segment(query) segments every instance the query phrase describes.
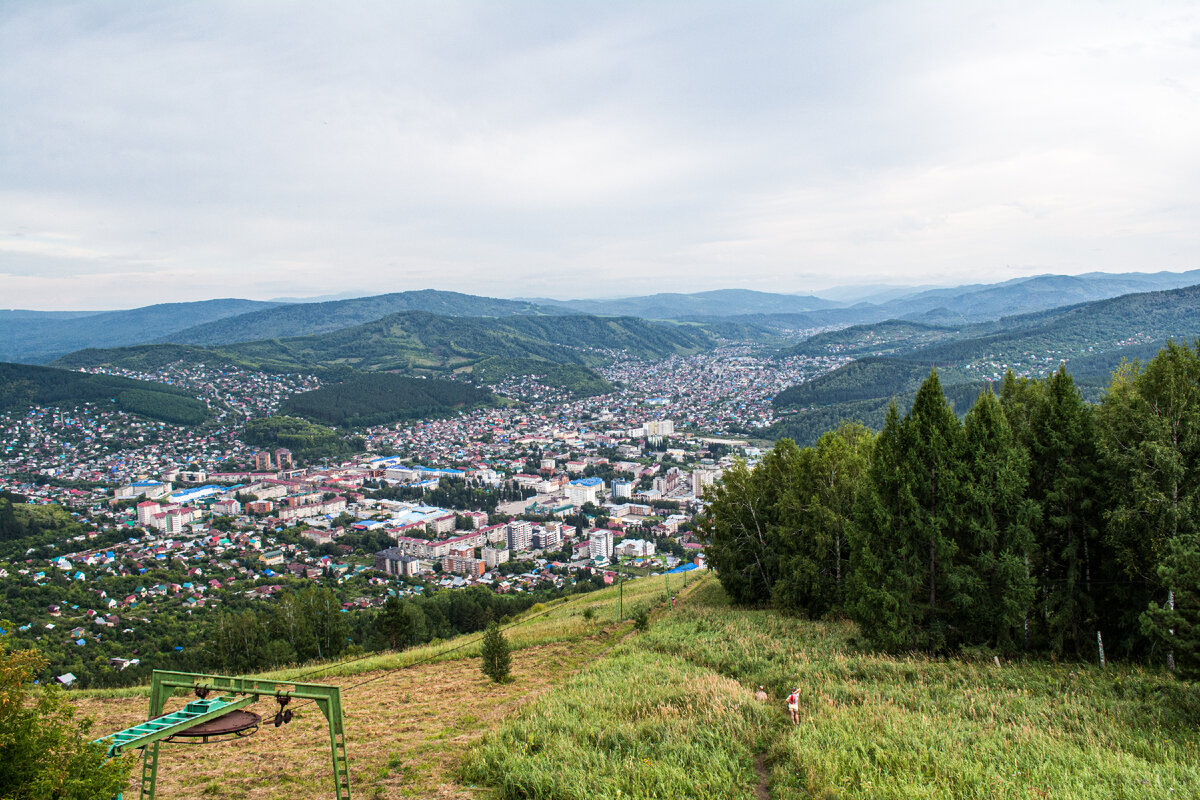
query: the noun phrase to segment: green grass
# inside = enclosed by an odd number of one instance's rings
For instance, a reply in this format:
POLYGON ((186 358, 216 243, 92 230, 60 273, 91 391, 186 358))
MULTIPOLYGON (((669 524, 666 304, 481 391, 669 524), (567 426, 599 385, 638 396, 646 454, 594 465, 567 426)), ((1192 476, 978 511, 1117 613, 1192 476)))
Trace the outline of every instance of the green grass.
POLYGON ((681 604, 572 680, 548 694, 485 739, 466 759, 464 778, 493 788, 500 798, 601 797, 751 797, 757 781, 752 766, 755 753, 766 753, 772 797, 857 800, 1074 798, 1200 798, 1200 691, 1163 673, 1138 668, 1037 662, 996 665, 986 661, 890 657, 857 651, 851 644, 855 631, 849 623, 814 623, 767 611, 730 609, 717 581, 709 579, 681 604), (802 724, 790 726, 781 698, 798 686, 802 693, 802 724), (764 707, 749 699, 758 684, 766 686, 773 700, 764 707))

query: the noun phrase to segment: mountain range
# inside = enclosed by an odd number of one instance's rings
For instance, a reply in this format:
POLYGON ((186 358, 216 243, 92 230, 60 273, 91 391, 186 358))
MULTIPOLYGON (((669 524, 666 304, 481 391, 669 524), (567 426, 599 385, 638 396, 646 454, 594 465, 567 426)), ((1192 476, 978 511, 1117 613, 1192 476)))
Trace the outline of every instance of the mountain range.
POLYGON ((156 343, 196 346, 224 345, 329 333, 375 321, 399 312, 415 311, 454 317, 494 318, 582 314, 706 323, 713 335, 762 341, 782 334, 902 319, 938 326, 960 326, 1127 294, 1200 284, 1200 270, 1180 273, 1089 274, 1077 276, 1046 275, 989 284, 915 290, 907 293, 896 287, 868 287, 852 306, 846 303, 857 297, 844 287, 835 293, 841 301, 812 296, 737 290, 658 294, 614 300, 509 300, 436 290, 412 291, 321 302, 265 302, 231 299, 162 304, 122 311, 78 312, 0 311, 0 359, 42 364, 83 348, 107 348, 156 343))

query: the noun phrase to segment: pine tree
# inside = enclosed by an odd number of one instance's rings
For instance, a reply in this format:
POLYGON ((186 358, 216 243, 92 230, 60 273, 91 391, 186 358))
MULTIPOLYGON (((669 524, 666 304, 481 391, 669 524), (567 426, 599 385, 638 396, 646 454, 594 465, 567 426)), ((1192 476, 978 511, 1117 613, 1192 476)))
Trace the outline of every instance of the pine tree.
POLYGON ((483 673, 497 683, 508 681, 510 669, 511 657, 508 643, 496 622, 492 621, 488 624, 481 643, 481 669, 483 673))
POLYGON ((846 583, 850 570, 850 543, 855 511, 863 495, 874 437, 863 425, 847 423, 835 431, 826 432, 814 446, 800 451, 796 462, 794 486, 781 500, 783 507, 782 520, 792 520, 796 530, 791 543, 792 556, 781 566, 781 575, 772 593, 776 606, 802 611, 814 618, 841 610, 846 596, 846 583))

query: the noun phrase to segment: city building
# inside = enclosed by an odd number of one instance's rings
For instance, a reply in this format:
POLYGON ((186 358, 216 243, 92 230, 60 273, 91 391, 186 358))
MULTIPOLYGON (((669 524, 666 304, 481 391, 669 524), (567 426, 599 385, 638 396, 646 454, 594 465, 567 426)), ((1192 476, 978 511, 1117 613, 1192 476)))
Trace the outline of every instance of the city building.
POLYGON ((594 529, 588 533, 589 543, 589 554, 592 559, 611 559, 614 553, 613 538, 613 531, 606 529, 594 529))

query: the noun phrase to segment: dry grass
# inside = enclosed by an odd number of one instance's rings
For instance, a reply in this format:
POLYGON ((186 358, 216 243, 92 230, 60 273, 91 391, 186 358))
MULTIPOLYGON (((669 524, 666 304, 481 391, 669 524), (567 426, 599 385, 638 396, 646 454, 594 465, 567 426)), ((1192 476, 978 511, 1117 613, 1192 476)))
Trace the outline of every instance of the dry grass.
MULTIPOLYGON (((487 797, 488 792, 456 782, 457 766, 468 748, 526 703, 565 680, 607 652, 632 626, 616 620, 617 589, 608 589, 529 611, 530 622, 513 627, 507 636, 514 647, 511 684, 495 684, 479 672, 477 634, 400 653, 384 654, 350 664, 334 665, 307 681, 342 686, 353 797, 367 799, 416 797, 455 798, 487 797), (591 607, 592 619, 584 618, 584 609, 591 607)), ((298 708, 295 720, 279 729, 267 724, 253 737, 206 745, 164 744, 160 750, 158 796, 164 800, 176 798, 247 798, 251 800, 295 800, 333 797, 327 725, 314 704, 298 708)), ((143 721, 147 710, 145 687, 124 693, 75 693, 73 700, 82 713, 95 719, 97 732, 118 730, 143 721)), ((626 617, 666 598, 663 577, 628 582, 624 588, 626 617)), ((285 680, 312 671, 311 667, 274 672, 270 677, 285 680)), ((265 699, 252 709, 269 720, 277 706, 265 699)), ((187 698, 176 698, 167 709, 180 706, 187 698)), ((136 787, 126 797, 137 798, 136 787)))

